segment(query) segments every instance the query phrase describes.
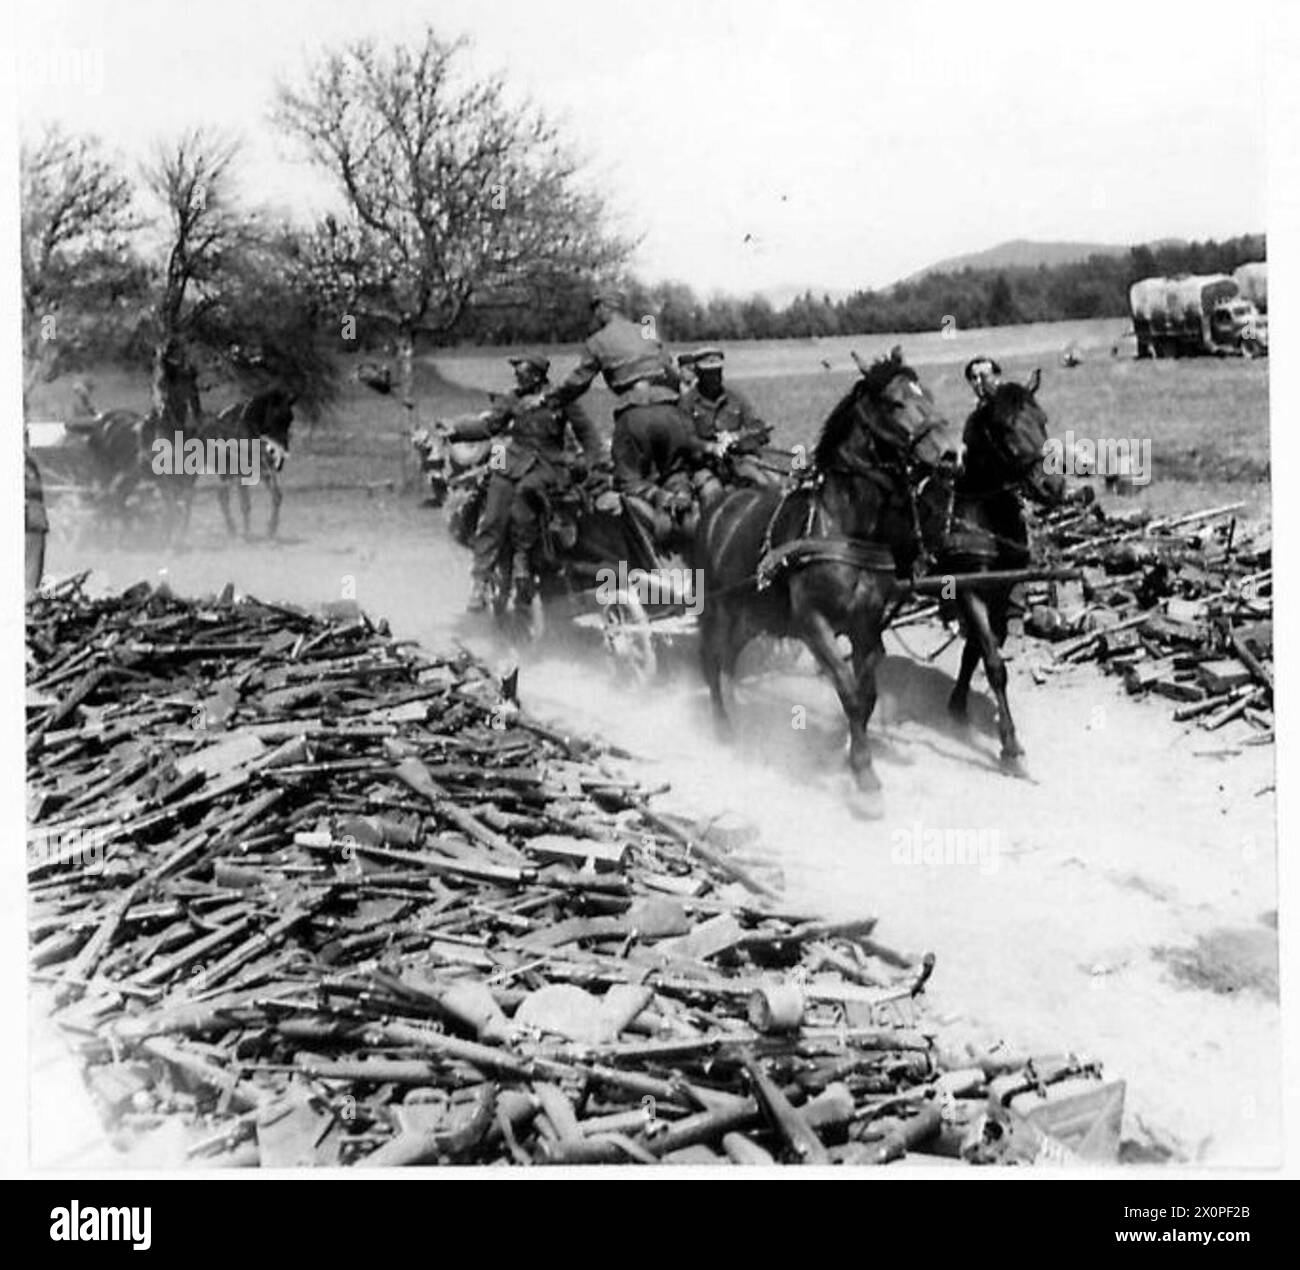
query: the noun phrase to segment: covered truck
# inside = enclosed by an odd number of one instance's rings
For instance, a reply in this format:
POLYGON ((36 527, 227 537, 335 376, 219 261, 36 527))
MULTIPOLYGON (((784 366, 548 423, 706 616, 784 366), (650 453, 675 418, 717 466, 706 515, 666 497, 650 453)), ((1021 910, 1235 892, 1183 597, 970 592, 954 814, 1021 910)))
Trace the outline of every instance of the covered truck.
POLYGON ((1243 264, 1234 271, 1233 278, 1237 283, 1241 296, 1255 305, 1261 314, 1266 315, 1268 311, 1268 269, 1267 262, 1257 261, 1243 264))
POLYGON ((1176 357, 1203 354, 1254 355, 1267 350, 1267 334, 1257 306, 1242 295, 1237 280, 1224 274, 1147 278, 1130 287, 1130 304, 1139 357, 1176 357))

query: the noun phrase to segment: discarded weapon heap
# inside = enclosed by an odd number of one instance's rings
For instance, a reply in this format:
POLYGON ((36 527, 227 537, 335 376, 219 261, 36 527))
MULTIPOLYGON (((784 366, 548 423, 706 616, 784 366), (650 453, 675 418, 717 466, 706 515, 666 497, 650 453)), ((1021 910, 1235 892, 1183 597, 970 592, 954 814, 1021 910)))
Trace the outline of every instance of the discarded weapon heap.
POLYGON ((1180 703, 1175 720, 1195 720, 1211 731, 1239 719, 1247 725, 1243 743, 1273 740, 1273 670, 1271 538, 1266 532, 1245 536, 1234 516, 1240 503, 1156 520, 1146 510, 1108 516, 1095 504, 1084 511, 1057 512, 1041 521, 1036 532, 1043 554, 1082 568, 1081 581, 1053 584, 1044 602, 1031 607, 1024 625, 1027 632, 1053 641, 1056 665, 1096 660, 1109 672, 1122 674, 1128 692, 1137 695, 1154 692, 1180 703))
POLYGON ((431 657, 343 604, 324 617, 231 594, 196 604, 142 584, 110 599, 89 600, 74 581, 28 608, 29 877, 33 974, 85 1065, 87 1081, 120 1145, 136 1153, 165 1135, 175 1156, 196 1166, 722 1162, 885 1163, 918 1151, 938 1162, 1114 1157, 1124 1083, 1102 1083, 1097 1065, 1067 1055, 1034 1059, 948 1043, 922 1020, 918 998, 934 959, 909 960, 872 940, 873 919, 835 924, 783 909, 773 890, 698 826, 650 809, 650 794, 614 771, 616 752, 554 731, 521 712, 495 677, 467 655, 431 657))
MULTIPOLYGON (((1079 572, 1078 579, 1023 583, 1024 631, 1054 645, 1051 665, 1031 667, 1036 682, 1046 682, 1047 672, 1090 660, 1121 676, 1130 695, 1160 694, 1179 703, 1175 721, 1195 721, 1211 732, 1239 719, 1246 729, 1237 739, 1240 744, 1271 743, 1274 729, 1271 537, 1266 531, 1244 535, 1234 515, 1240 503, 1156 520, 1145 509, 1108 516, 1096 502, 1085 509, 1065 509, 1042 516, 1031 527, 1034 559, 1079 572)), ((895 627, 928 620, 940 611, 939 604, 922 599, 904 610, 895 627)))

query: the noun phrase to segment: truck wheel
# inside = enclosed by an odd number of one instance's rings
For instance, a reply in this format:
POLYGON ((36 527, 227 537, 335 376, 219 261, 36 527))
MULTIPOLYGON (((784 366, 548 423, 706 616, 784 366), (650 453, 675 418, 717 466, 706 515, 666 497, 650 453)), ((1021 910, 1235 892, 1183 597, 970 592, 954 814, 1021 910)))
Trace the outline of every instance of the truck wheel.
POLYGON ((1137 345, 1137 357, 1140 361, 1154 356, 1153 348, 1150 344, 1144 341, 1139 341, 1137 345))

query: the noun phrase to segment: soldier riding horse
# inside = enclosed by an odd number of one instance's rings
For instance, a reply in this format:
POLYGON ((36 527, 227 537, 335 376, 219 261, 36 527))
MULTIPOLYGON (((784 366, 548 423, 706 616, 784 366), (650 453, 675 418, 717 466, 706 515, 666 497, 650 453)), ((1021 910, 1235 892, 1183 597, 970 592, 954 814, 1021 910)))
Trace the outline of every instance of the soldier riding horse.
MULTIPOLYGON (((869 367, 831 414, 821 430, 808 477, 791 490, 745 489, 728 494, 706 518, 699 536, 698 562, 705 574, 701 627, 701 663, 719 724, 727 724, 720 684, 747 643, 758 634, 801 638, 832 681, 849 724, 849 764, 860 790, 879 791, 865 732, 877 698, 876 672, 884 652, 881 636, 898 593, 897 579, 923 572, 944 555, 945 540, 955 526, 986 530, 985 497, 1033 481, 1045 498, 1060 497, 1040 480, 1046 419, 1025 387, 991 413, 972 436, 971 468, 958 479, 949 425, 898 349, 869 367), (851 652, 843 656, 836 641, 847 636, 851 652)), ((1004 761, 1019 755, 1005 695, 1005 676, 988 611, 959 589, 959 606, 969 639, 983 656, 999 705, 1004 761)), ((970 678, 958 682, 961 702, 970 678)))

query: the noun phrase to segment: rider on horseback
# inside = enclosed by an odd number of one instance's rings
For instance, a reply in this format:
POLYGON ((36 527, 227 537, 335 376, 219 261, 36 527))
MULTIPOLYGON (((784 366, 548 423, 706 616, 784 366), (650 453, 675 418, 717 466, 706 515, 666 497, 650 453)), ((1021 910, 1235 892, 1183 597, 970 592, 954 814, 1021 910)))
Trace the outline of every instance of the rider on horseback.
POLYGON ((594 466, 601 458, 601 439, 591 419, 576 402, 559 405, 546 390, 550 363, 539 353, 510 358, 517 384, 511 395, 483 414, 440 427, 450 441, 481 440, 505 435, 504 444, 494 445, 488 464, 491 474, 473 546, 472 585, 468 606, 470 612, 483 611, 487 602, 487 584, 493 575, 509 532, 513 546, 512 576, 517 604, 526 605, 532 600, 534 550, 541 536, 542 518, 549 500, 569 485, 571 475, 565 452, 566 429, 571 429, 583 451, 583 462, 594 466))
POLYGON ((703 508, 707 509, 722 497, 728 488, 739 486, 761 486, 775 484, 773 476, 758 463, 756 452, 769 440, 771 429, 761 418, 747 397, 738 389, 724 385, 723 374, 724 352, 710 346, 684 356, 678 361, 694 370, 695 383, 682 394, 679 407, 691 418, 697 438, 704 443, 707 460, 695 472, 695 486, 703 508))
POLYGON ((671 531, 673 518, 681 522, 693 509, 692 472, 704 447, 679 407, 680 376, 672 360, 655 335, 651 324, 634 324, 624 313, 621 293, 605 287, 594 294, 591 307, 599 328, 585 343, 579 364, 547 397, 558 404, 573 402, 585 393, 599 373, 616 397, 611 453, 615 484, 621 492, 639 501, 653 522, 657 538, 671 531))

